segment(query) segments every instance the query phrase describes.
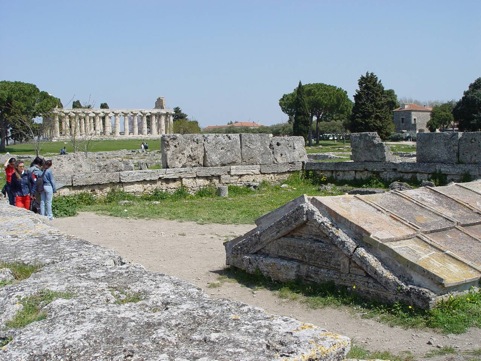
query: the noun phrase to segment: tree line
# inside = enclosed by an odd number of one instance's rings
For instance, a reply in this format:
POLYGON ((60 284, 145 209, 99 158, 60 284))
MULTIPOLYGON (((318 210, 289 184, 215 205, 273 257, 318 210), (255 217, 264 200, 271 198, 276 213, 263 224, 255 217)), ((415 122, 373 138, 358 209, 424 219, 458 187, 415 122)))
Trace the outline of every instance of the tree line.
MULTIPOLYGON (((279 101, 280 108, 288 117, 287 123, 253 129, 234 129, 238 132, 267 132, 277 135, 290 134, 303 136, 311 146, 313 139, 319 141, 320 135, 327 132, 377 132, 382 139, 386 139, 394 132, 393 110, 399 107, 399 102, 394 89, 385 89, 380 79, 373 72, 367 72, 358 79, 358 88, 354 96, 354 101, 350 100, 346 91, 338 87, 322 83, 303 84, 299 82, 296 88, 290 93, 284 94, 279 101)), ((5 151, 8 140, 22 142, 42 136, 52 125, 52 112, 56 107, 63 108, 60 99, 44 91, 39 90, 36 85, 15 81, 0 81, 0 151, 5 151), (35 122, 35 118, 43 118, 43 123, 35 122)), ((455 127, 462 131, 481 131, 481 77, 470 84, 459 101, 452 101, 433 105, 431 118, 427 125, 430 131, 455 127)), ((200 133, 201 129, 197 121, 188 119, 187 114, 183 113, 180 107, 174 107, 174 132, 179 134, 200 133)), ((72 108, 92 108, 89 104, 83 105, 77 100, 72 103, 72 108)), ((232 132, 234 127, 224 127, 220 132, 232 132)), ((101 103, 101 108, 108 109, 107 103, 101 103)))

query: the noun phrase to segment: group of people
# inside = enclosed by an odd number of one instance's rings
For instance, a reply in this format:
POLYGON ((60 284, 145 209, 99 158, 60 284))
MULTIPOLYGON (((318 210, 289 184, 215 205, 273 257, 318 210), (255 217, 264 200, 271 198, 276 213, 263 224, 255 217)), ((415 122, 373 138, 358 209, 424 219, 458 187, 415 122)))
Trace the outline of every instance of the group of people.
POLYGON ((45 160, 37 156, 31 164, 29 169, 25 169, 25 165, 23 161, 12 158, 7 159, 4 166, 6 177, 6 184, 4 188, 4 195, 8 196, 9 204, 34 211, 36 211, 52 220, 53 219, 52 206, 53 193, 56 193, 56 186, 53 174, 51 169, 52 165, 52 160, 45 160))
POLYGON ((148 150, 148 146, 147 142, 142 142, 141 145, 141 152, 147 151, 148 150))

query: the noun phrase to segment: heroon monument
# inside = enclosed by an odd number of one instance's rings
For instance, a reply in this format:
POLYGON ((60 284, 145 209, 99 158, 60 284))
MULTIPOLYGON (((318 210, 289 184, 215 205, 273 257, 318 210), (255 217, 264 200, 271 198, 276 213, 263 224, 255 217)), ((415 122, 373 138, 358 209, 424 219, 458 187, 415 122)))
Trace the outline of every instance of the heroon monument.
POLYGON ((155 109, 91 109, 87 108, 67 109, 62 109, 56 108, 53 112, 53 125, 50 130, 52 139, 60 139, 74 136, 109 137, 136 136, 156 136, 173 133, 173 109, 165 109, 165 98, 159 97, 155 103, 155 109))

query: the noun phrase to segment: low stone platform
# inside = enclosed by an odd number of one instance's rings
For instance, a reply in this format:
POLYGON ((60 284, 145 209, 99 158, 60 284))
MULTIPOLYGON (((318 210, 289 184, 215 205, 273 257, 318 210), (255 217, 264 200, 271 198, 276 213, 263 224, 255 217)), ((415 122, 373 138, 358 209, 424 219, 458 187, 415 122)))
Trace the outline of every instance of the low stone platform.
POLYGON ((232 301, 210 299, 203 291, 188 283, 163 274, 148 272, 140 265, 127 263, 114 252, 64 234, 48 225, 45 218, 22 209, 2 203, 0 209, 0 327, 0 360, 77 360, 178 360, 343 360, 350 347, 350 338, 329 332, 311 324, 306 324, 290 318, 269 315, 260 309, 232 301), (22 303, 27 298, 47 291, 60 292, 60 296, 49 303, 41 302, 41 310, 47 314, 45 318, 20 328, 9 328, 9 323, 24 307, 22 303), (12 273, 5 263, 21 263, 40 265, 41 269, 22 281, 14 280, 12 273))
POLYGON ((227 264, 252 272, 260 271, 265 275, 279 281, 302 280, 308 282, 322 283, 331 281, 367 296, 389 302, 402 301, 424 308, 430 308, 441 298, 449 294, 466 291, 479 285, 481 274, 481 180, 469 183, 453 184, 442 187, 426 187, 410 190, 367 195, 350 195, 330 197, 312 197, 302 196, 256 221, 257 227, 246 234, 226 243, 227 264))

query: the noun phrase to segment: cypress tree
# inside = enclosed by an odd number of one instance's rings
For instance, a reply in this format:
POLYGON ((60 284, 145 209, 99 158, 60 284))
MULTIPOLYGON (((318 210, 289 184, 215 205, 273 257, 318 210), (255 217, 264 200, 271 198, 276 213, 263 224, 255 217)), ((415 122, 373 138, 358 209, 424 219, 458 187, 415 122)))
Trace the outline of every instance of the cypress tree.
POLYGON ((296 95, 294 105, 295 113, 294 111, 293 134, 295 136, 303 136, 306 142, 307 142, 309 138, 310 124, 310 115, 306 103, 304 95, 304 90, 301 81, 299 81, 299 84, 296 90, 296 95))
POLYGON ((359 88, 354 96, 354 105, 351 114, 349 128, 352 133, 357 132, 377 132, 381 139, 385 140, 391 135, 394 130, 394 123, 392 117, 392 113, 389 104, 389 98, 382 84, 374 73, 367 72, 365 76, 361 76, 358 82, 359 88))

